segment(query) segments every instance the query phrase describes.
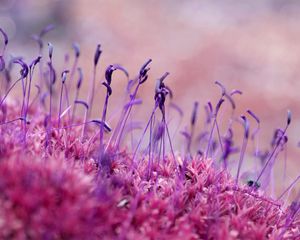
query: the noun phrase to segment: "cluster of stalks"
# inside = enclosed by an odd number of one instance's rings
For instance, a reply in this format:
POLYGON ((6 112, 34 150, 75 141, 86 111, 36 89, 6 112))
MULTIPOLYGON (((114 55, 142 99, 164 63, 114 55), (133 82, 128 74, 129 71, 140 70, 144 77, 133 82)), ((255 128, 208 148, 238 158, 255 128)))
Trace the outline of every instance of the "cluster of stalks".
POLYGON ((0 237, 6 239, 44 238, 51 239, 183 239, 220 239, 225 236, 229 239, 300 239, 300 193, 292 201, 289 196, 300 178, 300 174, 274 200, 264 194, 274 188, 274 168, 276 160, 285 149, 288 141, 287 130, 291 123, 291 114, 288 110, 286 125, 281 129, 276 129, 269 150, 262 151, 257 148, 261 120, 249 109, 243 116, 237 117, 235 96, 243 93, 238 90, 229 91, 219 82, 215 82, 222 92, 215 105, 209 101, 204 106, 206 117, 204 129, 198 132, 200 103, 195 101, 189 124, 179 133, 170 127, 176 112, 181 120, 185 112, 173 101, 173 92, 165 83, 169 73, 165 73, 156 80, 153 107, 149 109, 150 116, 143 127, 135 118, 133 109, 143 104, 138 91, 148 79, 148 74, 152 60, 147 60, 141 67, 136 77, 132 78, 123 66, 116 64, 109 65, 105 70, 105 79, 99 87, 97 72, 102 51, 100 43, 96 48, 91 76, 84 76, 83 71, 79 66, 80 48, 77 43, 73 44, 73 62, 65 61, 66 70, 54 67, 55 47, 48 42, 48 56, 42 55, 45 46, 44 39, 53 26, 48 26, 32 38, 38 43, 39 55, 28 63, 21 57, 9 56, 6 51, 9 40, 5 32, 0 28, 4 43, 0 55, 0 77, 1 81, 0 104, 0 237), (128 80, 125 92, 125 101, 120 111, 119 119, 113 127, 107 121, 110 98, 113 94, 114 71, 121 71, 128 80), (104 103, 99 119, 92 118, 95 92, 100 88, 105 88, 104 103), (243 164, 251 154, 257 163, 256 169, 243 171, 243 164), (239 123, 244 130, 242 143, 234 143, 234 130, 239 123), (82 84, 90 77, 89 89, 86 99, 79 98, 82 84), (232 110, 228 121, 221 117, 223 104, 229 104, 232 110), (184 150, 180 152, 173 145, 176 134, 178 141, 182 141, 184 150), (10 95, 20 87, 22 93, 15 99, 10 95), (251 142, 256 146, 253 155, 246 147, 251 142), (16 66, 20 69, 18 77, 14 80, 16 66), (228 124, 226 131, 222 131, 220 125, 228 124), (251 131, 250 122, 254 122, 257 126, 251 131), (251 173, 251 177, 243 177, 247 172, 251 173), (136 134, 141 129, 141 135, 136 134))

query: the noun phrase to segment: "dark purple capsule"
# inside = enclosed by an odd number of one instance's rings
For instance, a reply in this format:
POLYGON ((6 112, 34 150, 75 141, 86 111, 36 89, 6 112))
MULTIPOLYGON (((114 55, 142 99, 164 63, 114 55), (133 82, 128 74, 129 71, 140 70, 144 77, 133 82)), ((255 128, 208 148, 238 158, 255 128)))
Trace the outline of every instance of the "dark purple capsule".
POLYGON ((241 116, 241 117, 243 121, 244 128, 245 134, 245 138, 248 139, 249 137, 249 124, 248 120, 245 116, 241 116))
POLYGON ((233 132, 232 128, 229 128, 228 130, 228 134, 227 138, 230 139, 234 138, 233 137, 233 132))
POLYGON ((234 90, 229 94, 232 96, 236 94, 242 95, 242 91, 238 90, 234 90))
POLYGON ((4 44, 7 45, 8 43, 8 37, 4 30, 1 28, 0 27, 0 31, 3 36, 4 40, 4 44))
POLYGON ((9 61, 7 69, 9 70, 13 70, 12 69, 16 61, 23 60, 23 57, 17 57, 11 56, 10 61, 9 61))
POLYGON ((159 123, 157 127, 156 126, 156 130, 154 134, 154 140, 156 141, 160 140, 163 136, 165 131, 165 124, 163 123, 159 123))
POLYGON ((84 106, 87 110, 89 109, 89 105, 84 101, 80 100, 75 100, 74 103, 76 104, 80 104, 84 106))
POLYGON ((259 118, 250 110, 247 110, 247 112, 250 116, 254 118, 257 123, 259 124, 260 122, 259 118))
POLYGON ((145 75, 144 77, 140 79, 139 84, 141 84, 145 82, 148 78, 148 75, 145 75))
POLYGON ((69 70, 64 70, 61 75, 62 83, 63 85, 65 82, 67 77, 67 73, 69 73, 69 70))
POLYGON ((147 68, 147 67, 152 61, 152 59, 148 59, 146 63, 143 64, 140 70, 140 77, 144 77, 150 69, 151 68, 147 68))
POLYGON ((180 131, 181 134, 187 139, 191 139, 191 137, 190 133, 184 130, 185 131, 180 131))
POLYGON ((82 83, 83 77, 82 69, 80 67, 76 70, 78 70, 79 76, 77 84, 77 89, 80 89, 82 83))
POLYGON ((110 85, 112 81, 112 75, 115 70, 119 70, 123 72, 128 78, 129 76, 129 75, 127 71, 124 67, 123 67, 119 65, 115 64, 113 65, 109 65, 106 70, 105 72, 105 76, 106 82, 107 82, 109 86, 110 85))
POLYGON ((162 94, 164 99, 167 93, 168 93, 166 88, 163 82, 165 78, 169 75, 169 72, 166 72, 161 78, 157 79, 155 89, 155 99, 160 98, 162 98, 162 96, 158 96, 162 94))
POLYGON ((35 65, 39 63, 42 57, 43 56, 38 56, 37 58, 33 60, 31 64, 28 66, 31 68, 35 67, 35 65))
POLYGON ((257 182, 252 180, 248 180, 247 183, 247 185, 250 187, 254 187, 252 188, 258 189, 260 187, 260 183, 257 182))
POLYGON ((226 94, 226 90, 224 86, 218 81, 215 81, 215 85, 216 84, 220 87, 222 92, 222 96, 224 96, 226 94))
POLYGON ((43 47, 43 43, 42 39, 38 36, 36 35, 32 35, 32 39, 38 43, 40 49, 44 48, 43 47))
POLYGON ((41 102, 44 107, 46 106, 46 99, 49 94, 49 92, 45 92, 41 97, 41 102))
POLYGON ((136 82, 136 81, 131 79, 131 80, 128 81, 126 88, 127 93, 130 94, 131 92, 132 87, 133 87, 136 82))
POLYGON ((183 117, 184 114, 182 109, 176 104, 172 102, 171 102, 169 106, 173 108, 178 112, 181 117, 183 117))
POLYGON ((278 129, 275 130, 273 136, 271 143, 272 148, 273 147, 277 144, 279 144, 279 142, 283 136, 284 132, 283 130, 278 128, 278 129))
POLYGON ((160 80, 161 79, 157 79, 156 81, 155 90, 155 99, 157 94, 158 95, 160 92, 161 94, 161 86, 162 84, 160 80))
POLYGON ((227 100, 229 100, 230 103, 232 107, 232 109, 235 109, 236 107, 236 105, 232 97, 230 96, 232 95, 228 95, 226 92, 224 95, 225 96, 227 100))
POLYGON ((213 112, 213 108, 211 102, 208 102, 207 105, 209 110, 212 115, 213 112))
POLYGON ((44 29, 43 28, 39 35, 40 39, 41 38, 46 34, 51 31, 55 28, 53 24, 49 24, 51 25, 47 25, 44 29))
POLYGON ((78 43, 73 43, 72 47, 73 47, 75 53, 75 57, 78 58, 80 55, 80 47, 78 43))
POLYGON ((50 84, 53 84, 51 85, 55 84, 56 80, 56 74, 55 70, 52 65, 51 62, 48 62, 49 69, 50 73, 50 84))
POLYGON ((111 128, 108 124, 104 122, 104 125, 103 122, 104 121, 98 120, 94 119, 96 120, 91 120, 91 122, 101 125, 105 126, 104 127, 105 130, 109 132, 111 132, 112 129, 111 128))
POLYGON ((206 122, 208 125, 211 121, 212 114, 208 106, 209 105, 205 105, 204 109, 205 108, 206 118, 206 122))
POLYGON ((194 104, 194 105, 191 121, 191 125, 194 126, 196 122, 197 116, 198 107, 199 103, 196 101, 194 104))
POLYGON ((48 43, 48 50, 49 58, 52 59, 53 53, 53 45, 50 43, 48 43))
POLYGON ((287 112, 287 124, 288 126, 291 122, 291 117, 292 119, 291 112, 289 109, 287 112))
POLYGON ((46 129, 49 123, 50 117, 49 115, 46 115, 44 119, 44 126, 46 129))
POLYGON ((24 117, 20 117, 19 120, 24 121, 24 124, 25 122, 28 126, 31 122, 30 121, 25 119, 24 117))
POLYGON ((100 56, 102 52, 100 48, 102 47, 100 46, 102 45, 98 44, 95 52, 94 59, 94 65, 95 67, 98 63, 100 56))
POLYGON ((5 68, 5 62, 3 56, 0 56, 0 72, 2 72, 5 68))
POLYGON ((215 112, 215 116, 217 114, 220 109, 221 106, 225 100, 222 98, 221 98, 217 104, 216 107, 215 112))
POLYGON ((150 59, 145 63, 144 63, 140 70, 139 75, 139 84, 141 84, 145 82, 148 78, 148 75, 147 74, 150 69, 151 68, 147 67, 152 61, 152 59, 150 59))
POLYGON ((109 65, 106 70, 105 73, 105 78, 108 84, 110 85, 112 80, 112 74, 114 70, 114 69, 113 65, 109 65))
POLYGON ((173 96, 173 92, 170 87, 166 86, 165 87, 165 88, 167 91, 171 99, 172 99, 174 95, 173 96))
POLYGON ((102 82, 102 86, 103 85, 107 88, 107 92, 109 96, 112 94, 112 89, 110 85, 106 82, 102 82))
POLYGON ((171 73, 167 72, 159 79, 161 82, 162 83, 166 77, 171 73))
POLYGON ((26 78, 28 74, 29 70, 28 66, 27 65, 23 60, 19 59, 17 60, 15 60, 14 63, 21 65, 22 69, 21 69, 20 73, 22 77, 22 78, 26 78))

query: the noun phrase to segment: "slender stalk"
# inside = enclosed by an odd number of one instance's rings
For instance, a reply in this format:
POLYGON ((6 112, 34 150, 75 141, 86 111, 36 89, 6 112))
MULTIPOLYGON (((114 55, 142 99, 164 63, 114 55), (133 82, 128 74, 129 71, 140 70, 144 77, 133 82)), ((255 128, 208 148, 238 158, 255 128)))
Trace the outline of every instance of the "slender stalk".
POLYGON ((216 124, 216 117, 213 122, 213 125, 210 132, 208 143, 206 151, 205 157, 208 158, 209 153, 212 142, 212 138, 214 129, 216 124))
MULTIPOLYGON (((75 117, 76 109, 77 108, 75 103, 73 109, 72 113, 72 117, 71 118, 73 123, 75 117)), ((79 90, 77 89, 75 94, 74 103, 78 100, 79 94, 79 90)))
POLYGON ((64 83, 63 80, 61 84, 60 99, 59 105, 58 120, 58 128, 60 128, 61 117, 61 113, 63 98, 64 83))
POLYGON ((224 100, 225 99, 221 98, 216 106, 215 110, 214 117, 213 125, 211 129, 209 138, 207 147, 205 157, 208 158, 208 156, 212 142, 212 135, 213 137, 214 128, 216 127, 217 123, 218 111, 219 113, 220 108, 224 101, 224 100))
POLYGON ((240 172, 244 157, 247 145, 248 139, 249 138, 244 138, 243 141, 241 151, 239 160, 237 173, 236 178, 236 184, 238 184, 239 176, 240 176, 240 172))
POLYGON ((132 158, 133 159, 132 162, 134 163, 137 152, 141 144, 144 137, 149 126, 151 122, 151 120, 153 117, 158 106, 158 104, 155 104, 155 106, 152 112, 149 120, 148 121, 146 126, 140 139, 137 145, 132 158))
POLYGON ((129 107, 125 110, 123 119, 121 117, 120 129, 118 134, 116 138, 115 145, 118 148, 126 125, 127 120, 130 115, 133 105, 131 104, 135 99, 140 85, 139 82, 129 102, 129 107))
POLYGON ((292 189, 295 184, 296 184, 297 180, 298 182, 300 178, 300 174, 288 187, 289 188, 286 188, 283 192, 277 199, 277 201, 281 200, 284 195, 289 191, 290 191, 291 187, 292 189))
MULTIPOLYGON (((79 93, 81 86, 83 78, 82 69, 80 68, 77 69, 79 73, 79 78, 76 86, 76 90, 75 94, 74 103, 75 103, 78 101, 79 93)), ((72 113, 72 122, 74 121, 77 105, 75 104, 74 105, 72 113)))
POLYGON ((164 118, 165 126, 169 142, 171 150, 172 155, 175 163, 177 166, 177 163, 173 147, 171 140, 171 139, 169 131, 167 124, 165 120, 165 115, 164 118))
POLYGON ((239 160, 237 173, 236 178, 236 185, 238 184, 240 173, 241 168, 246 150, 247 145, 249 136, 249 123, 246 117, 245 116, 241 116, 242 120, 243 120, 244 128, 244 136, 241 150, 240 154, 240 158, 239 160))
POLYGON ((92 111, 92 109, 94 98, 94 92, 95 86, 96 70, 96 66, 94 66, 93 71, 93 73, 89 91, 88 100, 88 104, 90 108, 89 109, 87 118, 88 117, 89 119, 92 111))
POLYGON ((96 74, 96 70, 99 59, 102 52, 100 48, 102 47, 100 46, 102 45, 98 44, 95 52, 94 59, 94 65, 92 79, 92 84, 91 82, 89 92, 88 99, 88 103, 89 107, 88 118, 90 117, 93 105, 94 98, 95 82, 96 74))
POLYGON ((3 97, 0 103, 0 108, 1 108, 3 103, 12 89, 14 88, 17 83, 23 79, 23 77, 20 78, 13 83, 12 86, 11 86, 3 97))
POLYGON ((152 179, 151 178, 152 172, 152 165, 153 165, 151 156, 154 154, 151 155, 152 145, 152 136, 153 122, 153 118, 151 118, 150 127, 149 143, 149 149, 148 164, 148 180, 152 179))
POLYGON ((27 96, 26 105, 24 116, 25 119, 27 119, 27 115, 29 106, 30 95, 31 91, 32 78, 33 74, 33 70, 30 70, 29 73, 29 83, 27 96))
MULTIPOLYGON (((81 136, 81 140, 85 139, 84 138, 85 132, 85 125, 83 125, 81 136)), ((88 121, 87 120, 88 110, 88 108, 85 109, 84 118, 84 122, 88 121)))
MULTIPOLYGON (((103 139, 104 133, 104 124, 101 124, 100 129, 100 155, 102 158, 104 151, 103 139)), ((102 115, 102 123, 105 123, 106 119, 107 107, 108 105, 109 93, 107 92, 106 96, 103 110, 102 115)))
POLYGON ((283 132, 282 136, 280 137, 275 146, 273 149, 273 150, 269 156, 269 157, 261 171, 256 180, 256 182, 258 182, 262 176, 267 167, 272 159, 274 155, 280 144, 280 143, 284 136, 288 127, 288 125, 287 125, 283 132))

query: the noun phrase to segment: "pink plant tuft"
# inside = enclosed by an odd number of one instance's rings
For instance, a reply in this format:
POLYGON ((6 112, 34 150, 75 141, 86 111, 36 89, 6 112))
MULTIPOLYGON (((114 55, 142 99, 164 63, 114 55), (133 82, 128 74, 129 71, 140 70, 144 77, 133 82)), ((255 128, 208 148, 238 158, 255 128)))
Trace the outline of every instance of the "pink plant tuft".
MULTIPOLYGON (((22 68, 20 78, 12 85, 11 90, 18 84, 22 85, 22 98, 10 100, 8 87, 4 89, 0 99, 0 239, 9 239, 185 239, 300 239, 300 209, 299 196, 288 207, 284 207, 282 198, 294 187, 299 177, 275 201, 265 193, 269 186, 275 160, 287 144, 286 132, 291 122, 290 112, 285 129, 277 129, 270 149, 265 156, 254 154, 259 160, 259 170, 254 173, 255 178, 242 181, 242 163, 247 160, 247 142, 255 140, 259 126, 249 139, 250 127, 246 117, 242 115, 241 122, 244 127, 244 140, 236 147, 233 142, 233 130, 232 123, 236 118, 230 119, 227 133, 222 133, 219 127, 220 122, 225 121, 218 115, 224 102, 229 101, 233 117, 236 104, 233 98, 236 91, 229 93, 221 83, 216 82, 221 88, 222 94, 215 107, 209 102, 206 106, 207 119, 204 131, 197 136, 196 128, 199 103, 195 102, 189 129, 181 132, 187 141, 186 150, 182 155, 173 146, 173 133, 168 120, 169 109, 166 101, 174 95, 165 82, 168 72, 157 80, 154 96, 154 106, 149 111, 151 115, 141 135, 132 134, 140 125, 131 120, 132 109, 142 102, 137 97, 138 90, 148 78, 150 59, 141 68, 137 77, 129 80, 125 95, 127 100, 122 108, 120 118, 115 127, 111 127, 106 121, 109 107, 108 99, 114 93, 111 84, 114 71, 122 71, 129 78, 128 72, 121 65, 111 65, 106 69, 104 86, 106 90, 103 112, 99 119, 91 119, 91 114, 95 90, 96 70, 102 52, 98 44, 94 61, 94 69, 88 101, 78 99, 82 78, 81 70, 75 96, 66 89, 74 76, 79 56, 79 46, 75 46, 75 57, 73 70, 66 76, 67 70, 63 70, 61 85, 56 84, 56 71, 52 65, 54 46, 49 44, 49 61, 45 71, 41 64, 39 81, 44 81, 44 87, 37 85, 39 90, 37 97, 31 100, 29 90, 35 64, 40 64, 41 57, 28 66, 20 58, 17 62, 22 68), (85 111, 84 116, 78 116, 70 103, 74 97, 74 105, 81 104, 85 111), (230 176, 230 166, 238 165, 237 176, 230 176), (240 156, 238 164, 230 157, 240 151, 240 156), (60 100, 55 97, 59 88, 60 100)), ((171 106, 182 116, 182 111, 174 102, 171 106)), ((37 37, 38 42, 48 32, 47 28, 37 37)), ((259 123, 258 117, 248 109, 249 114, 259 123)))

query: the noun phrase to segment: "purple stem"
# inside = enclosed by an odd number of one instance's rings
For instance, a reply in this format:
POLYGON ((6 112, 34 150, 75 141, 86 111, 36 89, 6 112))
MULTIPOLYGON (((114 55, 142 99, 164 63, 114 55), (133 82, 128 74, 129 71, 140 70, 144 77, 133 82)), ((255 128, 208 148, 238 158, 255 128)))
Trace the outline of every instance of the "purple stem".
MULTIPOLYGON (((106 118, 107 109, 108 105, 109 93, 108 90, 106 96, 103 110, 102 115, 102 123, 100 127, 100 157, 99 161, 101 161, 104 151, 103 139, 104 133, 104 125, 106 118)), ((99 163, 100 165, 100 162, 99 163)))
POLYGON ((218 138, 221 149, 222 155, 224 155, 224 152, 223 145, 220 132, 219 127, 217 120, 216 121, 216 126, 218 138))
MULTIPOLYGON (((87 122, 87 114, 89 107, 87 103, 83 101, 77 100, 74 102, 75 107, 77 104, 80 104, 84 106, 85 108, 84 118, 84 122, 87 122)), ((81 139, 83 139, 85 132, 85 124, 82 129, 81 139)))
POLYGON ((25 119, 27 119, 27 115, 29 106, 30 95, 31 91, 31 86, 32 80, 33 70, 31 71, 30 69, 29 74, 29 83, 27 97, 26 106, 24 116, 25 119))
POLYGON ((32 106, 39 97, 41 90, 39 86, 37 85, 34 86, 38 89, 38 91, 36 95, 29 105, 28 109, 32 107, 32 106))
MULTIPOLYGON (((87 121, 88 109, 87 107, 84 114, 84 122, 86 122, 87 121)), ((82 129, 81 139, 83 140, 85 133, 85 124, 82 129)))
MULTIPOLYGON (((77 106, 76 108, 76 104, 75 103, 73 108, 72 115, 72 119, 71 117, 73 123, 74 120, 76 111, 77 106)), ((78 100, 79 94, 79 89, 76 89, 75 97, 74 102, 74 103, 78 100)))
POLYGON ((96 65, 94 65, 93 71, 92 82, 90 86, 88 98, 88 102, 89 108, 88 115, 87 117, 89 118, 91 114, 93 104, 94 96, 95 83, 96 73, 96 65))
POLYGON ((286 131, 288 127, 288 125, 287 125, 284 130, 281 136, 277 142, 273 150, 265 164, 259 175, 256 180, 256 184, 259 181, 265 170, 272 159, 276 151, 279 146, 281 141, 285 135, 286 131))
MULTIPOLYGON (((70 105, 69 98, 69 95, 68 88, 64 87, 65 95, 67 105, 67 109, 70 105)), ((70 122, 71 116, 70 114, 71 114, 69 110, 68 113, 68 118, 70 122)))
POLYGON ((4 101, 7 97, 10 92, 14 87, 17 83, 23 79, 23 77, 20 78, 14 82, 10 88, 8 90, 2 99, 0 103, 0 109, 4 101))
POLYGON ((244 156, 246 150, 248 139, 249 138, 244 137, 243 140, 241 151, 240 155, 240 159, 239 160, 237 173, 236 180, 236 186, 238 183, 239 178, 241 167, 243 162, 244 156))
POLYGON ((120 126, 120 129, 118 134, 116 138, 115 145, 118 148, 124 131, 126 123, 131 112, 133 105, 131 103, 135 100, 140 84, 139 82, 134 92, 132 96, 131 94, 131 98, 128 104, 128 106, 124 112, 124 116, 125 117, 121 118, 120 126))
POLYGON ((278 202, 291 188, 292 188, 300 178, 300 174, 289 186, 277 199, 278 202))
POLYGON ((63 96, 64 83, 63 80, 61 85, 60 100, 59 105, 58 120, 58 128, 60 128, 61 116, 60 118, 62 106, 63 96))
MULTIPOLYGON (((49 104, 49 117, 47 121, 48 121, 47 124, 47 138, 46 145, 48 148, 48 145, 51 139, 51 135, 52 121, 51 119, 52 115, 52 94, 53 88, 52 77, 53 71, 51 67, 50 70, 50 74, 49 72, 50 82, 49 80, 50 87, 49 92, 50 96, 48 97, 50 97, 49 104)), ((52 61, 51 59, 50 64, 52 67, 52 61)))
POLYGON ((148 167, 148 180, 152 179, 151 178, 152 172, 152 164, 153 166, 152 161, 151 155, 152 145, 152 136, 153 122, 153 118, 151 118, 150 125, 150 129, 149 144, 149 152, 148 167))
POLYGON ((73 80, 75 73, 78 63, 78 57, 76 57, 72 66, 71 72, 70 73, 70 77, 68 87, 68 89, 71 89, 73 80))
POLYGON ((171 150, 172 155, 174 159, 175 164, 177 165, 177 162, 175 157, 174 150, 172 144, 170 135, 169 130, 167 124, 165 120, 165 114, 162 115, 164 115, 163 117, 165 125, 166 131, 167 129, 167 134, 171 150))
MULTIPOLYGON (((20 121, 19 120, 23 121, 25 120, 21 117, 19 118, 5 122, 1 123, 0 122, 0 126, 12 123, 16 121, 20 121)), ((28 123, 28 122, 27 121, 27 123, 28 123)))
MULTIPOLYGON (((24 77, 22 80, 22 84, 23 98, 21 110, 21 116, 24 117, 25 115, 26 96, 27 86, 27 77, 26 75, 25 84, 24 81, 24 77)), ((24 125, 27 125, 23 123, 22 126, 25 134, 25 128, 26 126, 24 125)))
POLYGON ((242 120, 243 118, 244 130, 244 136, 241 150, 240 154, 240 158, 239 160, 237 173, 236 180, 236 186, 238 183, 241 167, 243 162, 244 156, 246 149, 249 136, 249 123, 246 117, 245 116, 241 116, 242 120))
POLYGON ((210 132, 209 140, 208 141, 208 145, 206 150, 206 154, 205 155, 207 159, 208 157, 208 153, 209 155, 210 148, 212 141, 212 137, 213 133, 216 123, 216 119, 215 117, 212 128, 210 132))
MULTIPOLYGON (((216 127, 217 121, 217 117, 221 106, 224 101, 223 97, 222 99, 221 97, 217 105, 216 106, 214 117, 213 125, 211 129, 208 143, 205 156, 207 159, 209 152, 212 142, 212 138, 214 129, 216 127)), ((210 110, 212 113, 212 107, 210 103, 209 104, 210 110)), ((219 135, 219 132, 218 133, 219 135)))
POLYGON ((146 126, 140 139, 134 152, 132 159, 132 162, 133 164, 138 150, 144 137, 149 126, 151 122, 151 120, 153 117, 158 106, 157 102, 151 114, 149 121, 148 121, 146 126))

